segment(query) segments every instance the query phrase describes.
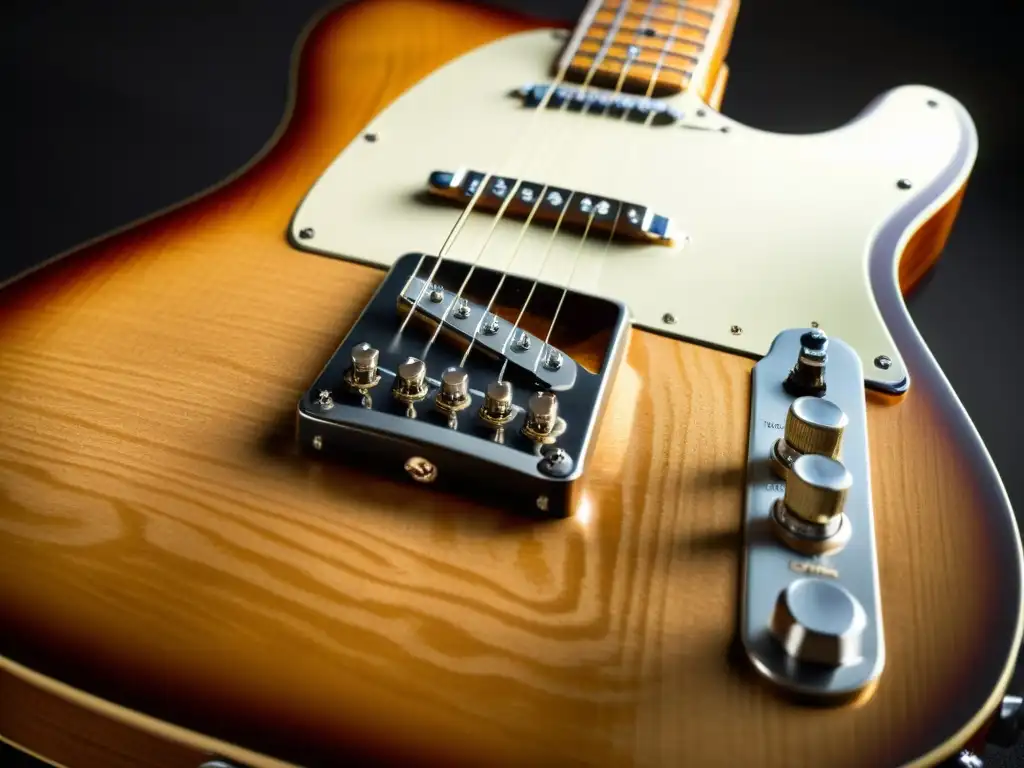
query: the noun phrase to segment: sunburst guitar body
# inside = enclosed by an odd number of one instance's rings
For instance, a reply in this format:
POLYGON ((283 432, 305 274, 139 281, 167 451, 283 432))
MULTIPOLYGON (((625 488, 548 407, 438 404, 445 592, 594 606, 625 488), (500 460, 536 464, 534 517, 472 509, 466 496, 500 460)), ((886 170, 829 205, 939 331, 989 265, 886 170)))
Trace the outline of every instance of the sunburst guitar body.
POLYGON ((980 438, 907 314, 902 297, 939 255, 965 189, 978 143, 969 115, 952 97, 922 85, 888 91, 848 125, 813 136, 779 136, 740 124, 719 112, 735 3, 592 1, 573 31, 449 0, 362 0, 325 12, 302 41, 289 119, 267 150, 236 176, 190 201, 68 253, 2 287, 0 319, 0 736, 60 766, 336 765, 355 762, 445 765, 799 766, 936 765, 983 733, 1005 690, 1021 639, 1021 542, 1004 489, 980 438))

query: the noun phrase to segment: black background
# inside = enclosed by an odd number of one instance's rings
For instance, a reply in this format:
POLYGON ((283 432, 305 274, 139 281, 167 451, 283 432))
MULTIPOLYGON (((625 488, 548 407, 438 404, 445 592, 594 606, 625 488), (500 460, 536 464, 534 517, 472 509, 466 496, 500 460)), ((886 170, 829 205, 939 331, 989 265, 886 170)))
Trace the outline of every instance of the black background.
MULTIPOLYGON (((15 2, 4 7, 7 85, 3 115, 7 159, 4 239, 0 255, 0 283, 52 255, 208 187, 248 161, 270 137, 283 116, 293 44, 307 21, 325 4, 320 0, 89 0, 85 2, 15 2)), ((962 101, 975 118, 980 138, 980 156, 957 223, 940 264, 908 300, 911 313, 987 444, 1019 515, 1024 506, 1024 468, 1019 455, 1024 418, 1017 375, 1024 316, 1021 299, 1020 234, 1021 113, 1016 72, 1024 30, 1024 4, 1012 1, 979 0, 948 4, 909 0, 744 0, 728 62, 733 71, 722 110, 738 120, 768 130, 799 133, 828 129, 851 119, 878 93, 901 84, 919 82, 943 89, 962 101)), ((574 21, 584 0, 491 0, 490 5, 518 8, 547 19, 574 21)))

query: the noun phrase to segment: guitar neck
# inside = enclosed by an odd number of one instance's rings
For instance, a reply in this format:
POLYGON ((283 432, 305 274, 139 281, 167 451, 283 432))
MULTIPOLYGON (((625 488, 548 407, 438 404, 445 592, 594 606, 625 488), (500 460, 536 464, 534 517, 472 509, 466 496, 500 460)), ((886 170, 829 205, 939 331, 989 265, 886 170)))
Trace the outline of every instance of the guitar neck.
POLYGON ((567 82, 610 88, 629 93, 651 96, 668 96, 691 91, 704 100, 711 98, 730 43, 739 7, 739 0, 590 0, 556 66, 567 82))

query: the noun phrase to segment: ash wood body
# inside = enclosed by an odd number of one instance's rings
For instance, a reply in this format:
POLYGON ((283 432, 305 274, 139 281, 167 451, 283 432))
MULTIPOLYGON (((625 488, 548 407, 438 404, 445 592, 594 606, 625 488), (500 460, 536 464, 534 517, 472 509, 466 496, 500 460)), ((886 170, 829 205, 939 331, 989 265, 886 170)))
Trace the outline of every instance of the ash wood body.
MULTIPOLYGON (((474 8, 429 0, 381 0, 336 10, 314 30, 304 50, 292 123, 272 150, 238 179, 193 203, 74 253, 4 289, 0 314, 0 612, 0 735, 70 766, 189 766, 213 751, 253 763, 332 761, 357 754, 455 764, 888 765, 942 757, 968 738, 995 704, 1020 639, 1020 544, 991 462, 899 304, 882 307, 912 371, 912 392, 900 402, 872 400, 869 410, 876 519, 888 656, 882 683, 868 702, 841 711, 800 708, 761 686, 733 652, 751 361, 636 331, 599 436, 580 517, 546 524, 528 523, 468 503, 297 459, 291 446, 295 403, 382 278, 377 270, 297 252, 282 237, 301 194, 370 117, 422 76, 464 50, 533 23, 474 8)), ((905 289, 937 258, 959 197, 912 239, 899 273, 905 289)))

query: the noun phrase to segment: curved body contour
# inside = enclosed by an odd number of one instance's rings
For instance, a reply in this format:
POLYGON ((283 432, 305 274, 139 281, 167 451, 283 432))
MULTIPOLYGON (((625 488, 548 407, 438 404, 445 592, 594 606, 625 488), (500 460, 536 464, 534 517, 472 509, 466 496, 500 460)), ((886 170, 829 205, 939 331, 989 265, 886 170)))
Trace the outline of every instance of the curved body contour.
MULTIPOLYGON (((937 762, 969 738, 995 706, 1020 642, 1020 542, 1001 484, 980 440, 904 311, 891 263, 873 267, 872 283, 882 314, 914 382, 908 397, 869 400, 874 499, 887 645, 886 671, 870 699, 843 710, 804 709, 759 685, 733 651, 751 360, 637 331, 602 425, 580 515, 541 525, 292 456, 294 404, 380 281, 379 270, 297 252, 282 236, 304 192, 377 111, 443 62, 475 46, 536 25, 474 8, 429 0, 381 0, 344 7, 319 24, 306 46, 290 129, 248 173, 199 200, 72 254, 5 288, 0 313, 0 597, 0 735, 50 759, 73 766, 187 766, 215 752, 254 765, 336 763, 355 754, 447 764, 878 765, 937 762)), ((959 199, 947 188, 934 194, 950 202, 926 222, 912 219, 896 245, 905 284, 938 254, 959 199)))

